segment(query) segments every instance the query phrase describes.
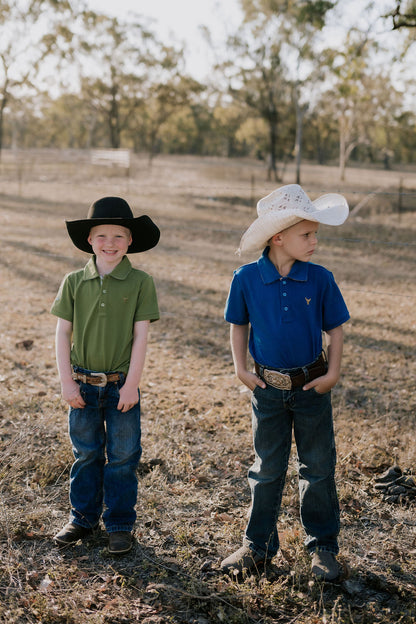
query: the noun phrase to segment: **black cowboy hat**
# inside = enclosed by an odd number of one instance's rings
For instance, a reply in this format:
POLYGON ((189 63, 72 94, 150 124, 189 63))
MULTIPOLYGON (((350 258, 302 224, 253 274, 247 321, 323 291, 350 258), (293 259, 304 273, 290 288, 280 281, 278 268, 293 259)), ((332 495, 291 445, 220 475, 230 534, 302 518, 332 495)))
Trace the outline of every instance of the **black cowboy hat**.
POLYGON ((160 237, 160 232, 158 228, 149 216, 145 215, 135 218, 129 205, 124 199, 117 197, 104 197, 94 202, 90 208, 86 219, 71 221, 66 221, 67 230, 70 237, 75 246, 81 250, 88 253, 93 253, 92 248, 88 241, 89 234, 92 227, 107 224, 124 226, 131 231, 132 243, 128 248, 127 253, 135 253, 145 251, 152 248, 157 245, 160 237))

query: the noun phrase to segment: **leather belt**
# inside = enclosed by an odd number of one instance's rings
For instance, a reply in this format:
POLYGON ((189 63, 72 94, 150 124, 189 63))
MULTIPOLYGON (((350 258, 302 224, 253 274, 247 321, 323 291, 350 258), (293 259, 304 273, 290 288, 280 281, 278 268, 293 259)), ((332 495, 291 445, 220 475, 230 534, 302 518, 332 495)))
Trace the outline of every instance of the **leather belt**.
POLYGON ((115 382, 119 381, 121 377, 121 373, 107 373, 109 374, 101 373, 94 373, 86 374, 79 372, 72 372, 72 378, 77 381, 81 381, 82 383, 86 383, 100 387, 105 387, 109 383, 115 382))
POLYGON ((277 370, 267 368, 255 362, 255 370, 258 376, 264 380, 268 384, 276 388, 284 390, 289 390, 293 388, 300 387, 313 380, 327 373, 327 364, 325 356, 322 353, 314 362, 306 366, 295 369, 287 370, 284 373, 277 370))

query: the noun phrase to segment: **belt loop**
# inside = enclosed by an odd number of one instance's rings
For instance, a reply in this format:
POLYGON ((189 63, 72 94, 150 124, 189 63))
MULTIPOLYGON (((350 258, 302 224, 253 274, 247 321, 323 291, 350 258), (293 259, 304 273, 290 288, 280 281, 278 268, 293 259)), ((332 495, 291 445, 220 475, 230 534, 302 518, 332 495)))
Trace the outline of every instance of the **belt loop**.
POLYGON ((305 379, 305 383, 308 383, 309 379, 309 371, 307 367, 302 367, 302 370, 304 374, 305 379))

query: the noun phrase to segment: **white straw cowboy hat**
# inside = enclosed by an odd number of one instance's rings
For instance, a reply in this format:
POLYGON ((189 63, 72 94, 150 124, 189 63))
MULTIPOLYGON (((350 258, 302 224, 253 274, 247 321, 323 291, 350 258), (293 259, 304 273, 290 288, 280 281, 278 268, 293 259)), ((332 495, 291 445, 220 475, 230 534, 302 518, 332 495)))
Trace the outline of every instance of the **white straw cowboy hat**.
POLYGON ((349 211, 347 201, 342 195, 334 193, 325 194, 312 202, 308 196, 298 184, 290 184, 279 188, 260 200, 257 204, 257 211, 258 217, 250 226, 243 235, 240 242, 239 252, 262 250, 267 245, 267 241, 275 234, 303 220, 307 220, 330 225, 340 225, 347 219, 349 211))

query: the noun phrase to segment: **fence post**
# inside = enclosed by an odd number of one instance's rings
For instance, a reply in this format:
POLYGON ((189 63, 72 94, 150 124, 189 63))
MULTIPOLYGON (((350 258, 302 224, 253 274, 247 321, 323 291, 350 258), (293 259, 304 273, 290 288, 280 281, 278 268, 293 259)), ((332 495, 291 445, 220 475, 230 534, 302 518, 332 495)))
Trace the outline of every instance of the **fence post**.
POLYGON ((400 220, 402 209, 402 203, 403 183, 403 178, 400 178, 399 181, 399 188, 398 199, 397 210, 399 218, 400 220))
POLYGON ((255 204, 255 176, 253 173, 251 176, 251 194, 250 201, 252 206, 256 205, 255 204))

